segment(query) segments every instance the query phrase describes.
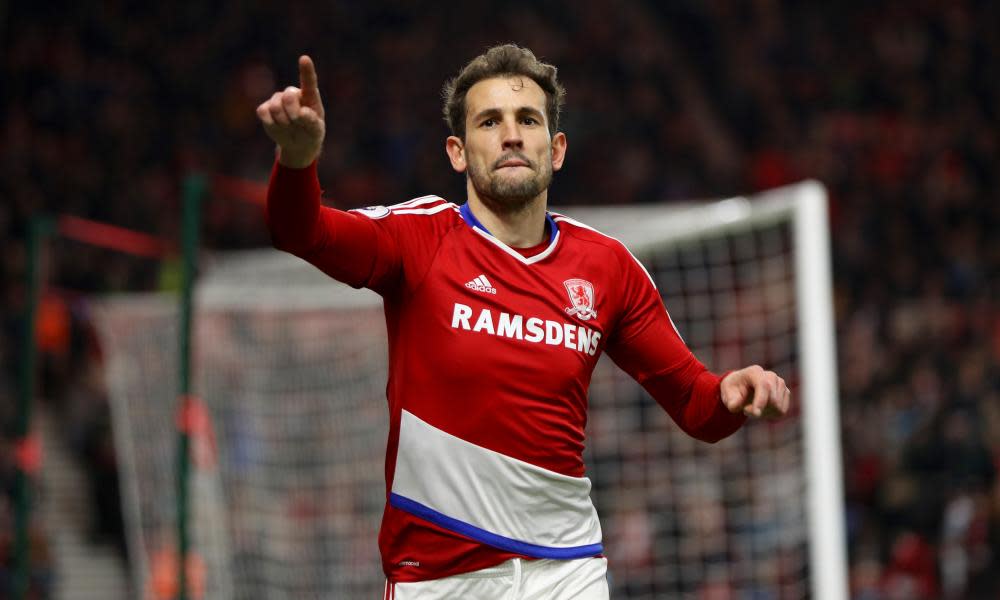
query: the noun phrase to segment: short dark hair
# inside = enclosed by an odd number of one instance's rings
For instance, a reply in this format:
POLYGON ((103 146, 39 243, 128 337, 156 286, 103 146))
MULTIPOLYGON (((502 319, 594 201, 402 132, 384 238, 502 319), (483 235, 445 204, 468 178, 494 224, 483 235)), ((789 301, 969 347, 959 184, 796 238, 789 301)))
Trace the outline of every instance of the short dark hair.
POLYGON ((446 82, 442 93, 444 101, 444 117, 453 135, 465 140, 465 128, 466 110, 465 101, 468 90, 477 83, 488 78, 511 76, 527 76, 537 83, 546 94, 546 115, 550 135, 554 135, 558 130, 560 113, 565 102, 565 90, 557 80, 557 68, 552 65, 539 61, 530 50, 511 44, 505 44, 492 47, 472 60, 462 68, 458 75, 446 82))

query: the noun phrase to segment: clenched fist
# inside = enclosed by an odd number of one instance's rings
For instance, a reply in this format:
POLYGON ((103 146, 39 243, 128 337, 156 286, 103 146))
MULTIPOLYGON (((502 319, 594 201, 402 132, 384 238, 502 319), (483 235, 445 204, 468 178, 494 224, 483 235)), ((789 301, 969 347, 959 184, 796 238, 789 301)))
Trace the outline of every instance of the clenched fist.
POLYGON ((775 373, 754 365, 728 374, 722 381, 720 390, 723 403, 731 413, 742 413, 751 417, 761 417, 769 419, 778 419, 786 414, 790 405, 790 392, 784 380, 775 373))
POLYGON ((303 168, 311 164, 319 156, 325 135, 325 115, 318 88, 318 81, 314 65, 310 57, 303 54, 299 59, 300 89, 290 85, 283 91, 275 92, 272 97, 258 106, 256 113, 269 137, 279 146, 279 162, 283 165, 294 168, 303 168))

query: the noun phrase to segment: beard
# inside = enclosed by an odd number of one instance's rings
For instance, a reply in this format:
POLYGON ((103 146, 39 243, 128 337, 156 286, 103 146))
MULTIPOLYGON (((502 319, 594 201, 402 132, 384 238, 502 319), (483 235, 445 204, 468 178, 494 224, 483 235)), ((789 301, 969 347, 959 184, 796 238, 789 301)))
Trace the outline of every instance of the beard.
POLYGON ((500 157, 487 169, 481 170, 470 161, 468 165, 468 175, 477 194, 491 209, 500 212, 515 212, 524 208, 535 198, 550 186, 553 174, 551 159, 547 157, 539 164, 518 153, 511 153, 500 157), (532 173, 516 179, 503 176, 498 170, 499 165, 510 159, 518 159, 526 162, 532 173))

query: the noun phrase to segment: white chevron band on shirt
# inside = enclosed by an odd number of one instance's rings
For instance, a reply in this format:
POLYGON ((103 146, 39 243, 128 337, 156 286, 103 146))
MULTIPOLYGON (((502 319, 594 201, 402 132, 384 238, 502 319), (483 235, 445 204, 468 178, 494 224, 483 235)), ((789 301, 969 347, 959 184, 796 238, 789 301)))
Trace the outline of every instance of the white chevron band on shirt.
POLYGON ((510 550, 542 558, 559 558, 551 553, 580 552, 579 557, 601 553, 601 526, 590 498, 591 483, 588 478, 565 475, 477 445, 438 428, 403 408, 401 412, 395 473, 390 488, 392 505, 483 543, 495 544, 498 537, 515 545, 528 545, 530 549, 510 550), (422 509, 421 514, 411 512, 413 508, 422 509))

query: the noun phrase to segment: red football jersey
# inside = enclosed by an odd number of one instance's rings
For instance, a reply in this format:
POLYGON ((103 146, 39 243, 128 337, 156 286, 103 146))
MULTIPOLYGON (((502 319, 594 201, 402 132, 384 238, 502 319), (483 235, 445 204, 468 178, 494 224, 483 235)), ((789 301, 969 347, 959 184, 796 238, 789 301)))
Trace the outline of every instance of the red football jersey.
POLYGON ((355 287, 368 287, 383 296, 389 345, 388 398, 390 425, 385 467, 387 501, 379 537, 384 570, 390 581, 420 581, 484 568, 514 557, 568 559, 602 554, 600 525, 589 497, 590 486, 582 459, 589 381, 602 351, 644 386, 688 434, 713 442, 736 431, 746 418, 727 412, 719 396, 719 377, 707 371, 682 342, 648 273, 620 242, 562 215, 547 213, 547 241, 534 249, 512 249, 491 235, 468 210, 431 195, 388 207, 375 207, 346 212, 321 206, 315 165, 299 171, 275 165, 268 194, 268 221, 275 246, 306 259, 331 276, 355 287))

